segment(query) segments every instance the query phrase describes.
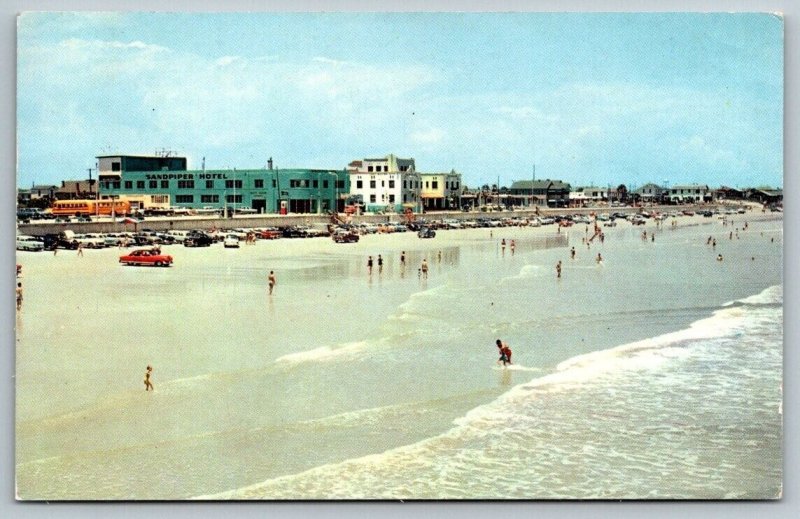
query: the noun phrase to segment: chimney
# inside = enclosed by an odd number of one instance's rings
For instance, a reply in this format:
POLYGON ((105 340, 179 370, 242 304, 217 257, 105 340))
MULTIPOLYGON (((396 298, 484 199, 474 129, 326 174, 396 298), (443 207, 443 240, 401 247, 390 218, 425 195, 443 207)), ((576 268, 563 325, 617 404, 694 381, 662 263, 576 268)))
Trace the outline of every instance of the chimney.
POLYGON ((273 161, 272 157, 270 157, 267 164, 268 164, 268 169, 271 170, 273 169, 273 161))

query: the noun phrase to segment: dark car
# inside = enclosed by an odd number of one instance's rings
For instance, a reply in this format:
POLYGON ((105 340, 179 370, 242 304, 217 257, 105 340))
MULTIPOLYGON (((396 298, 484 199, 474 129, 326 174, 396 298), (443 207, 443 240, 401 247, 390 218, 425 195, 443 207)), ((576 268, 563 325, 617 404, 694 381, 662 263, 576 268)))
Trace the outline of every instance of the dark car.
POLYGON ((197 232, 193 232, 188 234, 183 242, 185 247, 202 247, 209 246, 215 241, 210 235, 203 233, 197 232))
POLYGON ((432 229, 427 227, 419 230, 418 235, 419 238, 433 238, 436 236, 436 232, 432 229))
POLYGON ((358 234, 354 232, 350 231, 339 231, 335 232, 331 235, 334 242, 339 243, 354 243, 358 242, 360 238, 358 234))

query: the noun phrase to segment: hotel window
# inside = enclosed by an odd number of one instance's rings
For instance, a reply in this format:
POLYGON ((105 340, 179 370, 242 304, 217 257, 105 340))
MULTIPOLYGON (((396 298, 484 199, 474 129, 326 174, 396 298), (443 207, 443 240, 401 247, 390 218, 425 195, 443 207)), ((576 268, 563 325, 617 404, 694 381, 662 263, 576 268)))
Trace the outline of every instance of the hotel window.
POLYGON ((370 187, 371 189, 375 189, 376 187, 376 181, 374 180, 370 180, 370 187))
POLYGON ((390 171, 389 170, 388 165, 384 165, 383 167, 383 171, 386 172, 390 171))
POLYGON ((193 189, 194 187, 194 181, 192 180, 179 180, 178 183, 178 188, 181 189, 193 189))
POLYGON ((300 187, 304 188, 308 188, 309 186, 309 180, 307 179, 304 179, 300 180, 300 187))
POLYGON ((120 183, 119 181, 115 181, 114 183, 113 181, 113 189, 120 189, 120 183))
POLYGON ((169 202, 169 196, 167 195, 155 195, 151 196, 151 203, 156 204, 168 204, 169 202))
POLYGON ((176 195, 176 203, 193 203, 193 195, 176 195))
POLYGON ((395 181, 393 180, 389 180, 389 188, 394 188, 395 186, 395 181))
POLYGON ((376 196, 375 194, 371 194, 370 197, 370 203, 375 203, 376 201, 376 196))
POLYGON ((343 180, 337 180, 336 183, 336 187, 339 189, 344 189, 345 185, 345 181, 343 180))
POLYGON ((214 185, 214 181, 212 180, 206 180, 205 184, 207 189, 213 189, 214 185))
POLYGON ((432 181, 432 189, 438 189, 438 181, 432 181))
POLYGON ((121 171, 121 163, 119 162, 112 162, 112 171, 121 171))
POLYGON ((144 189, 145 187, 145 182, 140 180, 141 181, 137 181, 136 185, 137 189, 144 189))
POLYGON ((164 189, 169 189, 169 180, 162 180, 161 183, 161 188, 164 189))
POLYGON ((158 184, 156 180, 150 180, 149 183, 149 188, 152 189, 156 189, 158 184))
POLYGON ((272 188, 277 188, 277 179, 272 179, 272 188))
POLYGON ((132 189, 133 185, 132 181, 124 181, 125 190, 126 189, 132 189))
POLYGON ((264 180, 262 179, 255 179, 254 182, 254 188, 263 188, 264 186, 264 180))
POLYGON ((426 181, 425 184, 425 188, 428 189, 429 187, 429 181, 426 181))
POLYGON ((241 203, 242 201, 242 195, 237 193, 234 197, 234 195, 227 195, 225 200, 229 203, 241 203))
POLYGON ((313 188, 316 188, 320 187, 318 185, 318 180, 313 180, 312 185, 313 188))
POLYGON ((389 194, 389 202, 390 204, 394 204, 395 202, 395 195, 393 194, 389 194))
POLYGON ((201 195, 201 203, 219 203, 219 195, 201 195))
POLYGON ((323 180, 323 184, 322 185, 323 189, 327 189, 329 187, 328 184, 328 180, 323 180))
POLYGON ((373 172, 373 166, 368 166, 368 167, 367 171, 369 172, 373 172))
POLYGON ((243 185, 242 180, 226 180, 225 182, 226 188, 230 189, 233 188, 241 189, 243 185))
POLYGON ((356 188, 359 189, 363 189, 363 181, 361 180, 357 180, 356 183, 356 188))

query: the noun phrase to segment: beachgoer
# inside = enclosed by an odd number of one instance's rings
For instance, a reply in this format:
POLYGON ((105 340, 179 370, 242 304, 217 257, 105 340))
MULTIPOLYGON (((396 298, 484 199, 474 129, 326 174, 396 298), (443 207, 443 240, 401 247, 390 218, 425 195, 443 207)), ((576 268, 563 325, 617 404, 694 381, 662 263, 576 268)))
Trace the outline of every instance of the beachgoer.
POLYGON ((508 364, 512 364, 512 359, 511 361, 512 353, 512 352, 508 345, 504 343, 501 351, 505 354, 508 364))
POLYGON ((712 241, 712 248, 715 248, 716 246, 716 241, 714 238, 712 241))
POLYGON ((273 290, 275 285, 276 285, 276 277, 274 273, 274 271, 270 271, 268 278, 269 295, 272 295, 273 290))
POLYGON ((510 359, 511 351, 509 347, 505 343, 499 339, 497 339, 496 344, 500 356, 497 361, 498 365, 501 361, 504 366, 511 363, 510 359))
POLYGON ((574 245, 571 249, 571 259, 575 259, 576 251, 574 245))
POLYGON ((145 389, 146 391, 153 390, 154 390, 154 388, 151 382, 150 377, 151 379, 152 367, 149 365, 147 365, 146 370, 144 381, 145 389))
POLYGON ((379 254, 377 259, 379 272, 380 273, 382 272, 382 268, 383 264, 382 256, 379 254))
POLYGON ((513 257, 515 250, 515 240, 512 239, 510 242, 510 249, 513 257))
POLYGON ((368 272, 370 275, 372 274, 373 260, 371 255, 370 257, 369 255, 367 264, 368 272))
POLYGON ((655 240, 655 235, 653 232, 651 235, 651 242, 654 242, 655 240))
POLYGON ((441 263, 442 255, 441 249, 437 255, 437 262, 441 263))
POLYGON ((54 251, 54 256, 57 255, 58 248, 57 243, 54 243, 52 247, 53 253, 54 251))
POLYGON ((504 255, 506 244, 506 242, 504 238, 501 241, 501 247, 503 255, 504 255))
POLYGON ((421 271, 422 275, 426 280, 428 276, 428 264, 425 258, 424 260, 423 258, 421 266, 421 271))
POLYGON ((731 239, 732 241, 733 235, 733 231, 731 231, 729 235, 729 239, 731 239))
POLYGON ((717 261, 723 261, 723 256, 720 254, 718 254, 717 259, 717 261))
POLYGON ((400 260, 401 266, 405 266, 405 262, 406 258, 405 255, 405 251, 402 251, 401 253, 400 260))
POLYGON ((562 264, 561 260, 559 260, 556 266, 557 275, 557 279, 561 277, 562 268, 562 264))
POLYGON ((77 248, 77 256, 83 256, 83 243, 80 243, 79 241, 77 248))
POLYGON ((598 264, 602 262, 604 260, 599 252, 597 255, 596 261, 598 264))
POLYGON ((16 308, 17 310, 21 310, 22 303, 23 299, 23 290, 21 282, 17 282, 16 293, 16 308))

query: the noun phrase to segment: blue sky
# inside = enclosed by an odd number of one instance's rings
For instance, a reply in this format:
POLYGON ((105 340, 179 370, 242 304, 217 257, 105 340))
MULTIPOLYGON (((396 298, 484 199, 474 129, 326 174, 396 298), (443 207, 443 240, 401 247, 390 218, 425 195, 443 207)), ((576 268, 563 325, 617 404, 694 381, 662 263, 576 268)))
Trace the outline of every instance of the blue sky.
POLYGON ((575 185, 703 182, 713 186, 783 186, 783 21, 770 14, 613 14, 539 13, 489 14, 375 13, 301 14, 26 13, 18 21, 18 180, 20 187, 83 178, 100 153, 147 154, 168 147, 189 158, 189 167, 199 169, 204 156, 207 169, 264 167, 270 156, 278 167, 344 168, 350 160, 391 154, 415 158, 419 172, 459 171, 468 185, 530 179, 534 162, 537 178, 561 179, 575 185))

